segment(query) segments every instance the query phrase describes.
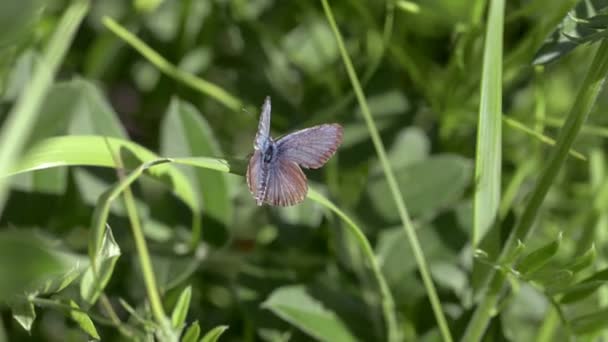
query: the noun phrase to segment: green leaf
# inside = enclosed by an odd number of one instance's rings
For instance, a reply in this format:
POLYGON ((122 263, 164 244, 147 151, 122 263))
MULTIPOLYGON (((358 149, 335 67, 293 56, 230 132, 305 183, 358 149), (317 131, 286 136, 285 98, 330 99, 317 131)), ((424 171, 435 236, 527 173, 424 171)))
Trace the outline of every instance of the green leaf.
POLYGON ((597 254, 596 250, 595 245, 592 245, 584 254, 579 256, 569 264, 564 267, 564 268, 569 270, 575 274, 592 266, 596 258, 597 254))
POLYGON ((558 250, 562 240, 562 235, 561 232, 556 240, 530 253, 524 257, 522 259, 519 263, 516 268, 522 275, 527 276, 541 268, 544 265, 556 254, 558 250))
POLYGON ((0 302, 8 300, 12 298, 16 295, 24 295, 26 291, 36 286, 53 275, 63 274, 72 266, 65 262, 65 260, 54 251, 54 247, 49 246, 48 242, 43 240, 31 232, 10 230, 4 230, 0 232, 0 280, 0 302))
POLYGON ((488 16, 488 21, 484 44, 483 64, 481 86, 481 95, 479 108, 476 147, 475 180, 475 192, 473 208, 474 219, 473 224, 472 243, 475 248, 484 236, 496 221, 498 212, 501 194, 502 140, 502 67, 503 39, 504 1, 491 1, 488 16))
POLYGON ((551 294, 564 294, 560 301, 561 303, 566 304, 579 301, 593 294, 597 289, 608 281, 608 268, 595 273, 589 277, 572 286, 557 288, 552 291, 551 294))
POLYGON ((83 299, 90 304, 94 304, 112 276, 115 264, 121 253, 120 249, 115 240, 109 226, 104 231, 101 247, 97 252, 95 258, 95 265, 90 265, 81 280, 80 292, 83 299))
POLYGON ((177 329, 181 329, 184 323, 187 316, 190 305, 191 295, 192 289, 191 291, 191 286, 187 286, 181 293, 171 315, 171 319, 173 327, 177 329))
POLYGON ((190 326, 185 332, 181 340, 183 342, 197 342, 200 334, 200 327, 198 321, 194 321, 190 326))
POLYGON ((203 338, 201 338, 200 342, 214 342, 218 341, 220 336, 229 328, 227 325, 221 325, 223 326, 218 326, 214 328, 207 332, 203 338))
POLYGON ((36 317, 35 309, 33 303, 26 301, 21 301, 11 306, 12 316, 26 331, 30 332, 34 321, 36 317))
MULTIPOLYGON (((88 315, 84 312, 80 310, 70 310, 70 316, 87 334, 96 339, 100 341, 100 337, 92 321, 88 315)), ((77 303, 70 299, 70 307, 77 309, 79 309, 77 303)))
POLYGON ((25 38, 26 34, 33 34, 33 27, 38 21, 44 5, 44 1, 38 0, 26 0, 18 2, 8 1, 0 3, 0 48, 6 48, 9 46, 14 45, 19 41, 25 38))
MULTIPOLYGON (((454 202, 461 197, 471 178, 471 165, 469 160, 453 155, 444 155, 430 158, 420 162, 410 164, 399 170, 395 170, 397 183, 403 194, 404 199, 412 216, 430 214, 454 202), (435 195, 439 193, 443 194, 439 197, 435 195)), ((371 180, 368 190, 372 205, 387 221, 392 222, 398 221, 399 217, 396 206, 389 196, 390 190, 386 179, 377 177, 371 180)))
POLYGON ((308 294, 305 287, 301 285, 294 285, 279 288, 273 291, 269 297, 261 306, 268 309, 284 320, 292 324, 311 336, 318 340, 342 342, 343 341, 357 341, 346 326, 336 314, 328 309, 324 308, 322 304, 308 294))
POLYGON ((575 318, 570 321, 570 325, 572 329, 577 335, 590 334, 608 328, 608 309, 603 309, 592 313, 579 316, 575 318))

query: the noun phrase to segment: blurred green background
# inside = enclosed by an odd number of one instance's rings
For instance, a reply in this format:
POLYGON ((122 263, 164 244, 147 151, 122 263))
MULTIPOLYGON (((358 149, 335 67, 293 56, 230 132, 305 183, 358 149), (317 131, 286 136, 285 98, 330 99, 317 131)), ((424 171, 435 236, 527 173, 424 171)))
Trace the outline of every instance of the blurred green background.
MULTIPOLYGON (((439 329, 385 176, 320 1, 238 0, 92 0, 67 48, 27 135, 22 137, 24 152, 57 136, 96 135, 128 140, 163 157, 212 157, 244 161, 251 152, 263 97, 272 96, 272 133, 277 136, 316 124, 336 122, 344 126, 344 141, 336 156, 321 170, 307 170, 309 186, 328 198, 360 227, 368 239, 394 299, 398 330, 406 340, 441 341, 439 329), (109 17, 159 54, 151 60, 110 29, 109 17)), ((202 207, 202 217, 197 217, 176 189, 144 175, 132 187, 164 309, 170 314, 183 293, 189 293, 185 327, 197 320, 202 334, 217 326, 228 326, 220 341, 382 341, 387 338, 379 293, 364 253, 342 221, 320 202, 310 200, 291 208, 257 207, 241 176, 181 165, 175 166, 202 207), (201 238, 191 247, 193 222, 201 227, 201 238)), ((474 174, 483 54, 489 0, 371 1, 342 0, 329 3, 363 89, 435 283, 454 340, 462 336, 481 293, 475 267, 492 266, 498 249, 481 244, 482 266, 474 266, 472 241, 474 174)), ((158 327, 154 327, 128 214, 121 199, 112 203, 107 223, 114 237, 105 236, 104 243, 118 247, 120 256, 107 247, 102 257, 116 265, 99 300, 88 301, 82 293, 93 214, 100 208, 100 196, 119 180, 114 169, 96 167, 58 167, 11 176, 10 190, 0 218, 0 301, 4 302, 0 324, 0 340, 65 341, 99 337, 104 341, 152 338, 158 327), (107 306, 112 306, 123 328, 116 327, 107 306), (72 302, 82 308, 85 319, 69 309, 72 302)), ((599 339, 608 320, 606 278, 598 272, 608 262, 605 139, 608 135, 607 96, 603 90, 573 147, 582 157, 568 156, 537 215, 535 232, 522 248, 522 256, 558 240, 536 278, 519 275, 515 267, 509 277, 509 289, 491 322, 484 339, 502 341, 549 340, 564 333, 585 340, 599 339), (577 260, 586 266, 571 272, 563 286, 596 276, 583 295, 569 303, 559 303, 562 292, 550 292, 560 272, 577 260), (588 327, 575 319, 595 313, 588 327)), ((498 215, 503 230, 492 230, 489 238, 499 245, 525 208, 552 146, 542 139, 555 139, 582 84, 597 44, 573 44, 546 65, 532 64, 549 55, 541 47, 575 5, 593 5, 600 15, 607 5, 601 1, 507 0, 504 17, 502 104, 502 197, 498 215)), ((32 79, 65 12, 78 1, 9 0, 0 3, 0 116, 5 124, 21 96, 27 104, 32 79)), ((78 158, 94 157, 93 147, 68 140, 78 158)), ((120 152, 128 172, 136 167, 120 152)), ((601 17, 595 28, 604 30, 606 18, 601 17)), ((45 153, 43 160, 62 162, 45 153)), ((575 13, 588 17, 596 13, 575 13)))

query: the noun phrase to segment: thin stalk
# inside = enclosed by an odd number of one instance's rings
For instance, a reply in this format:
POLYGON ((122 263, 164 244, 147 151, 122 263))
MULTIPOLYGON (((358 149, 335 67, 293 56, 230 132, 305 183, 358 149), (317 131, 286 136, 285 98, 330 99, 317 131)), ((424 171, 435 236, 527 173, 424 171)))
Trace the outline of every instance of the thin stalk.
MULTIPOLYGON (((31 81, 26 84, 13 108, 9 114, 0 134, 0 174, 7 174, 24 147, 40 111, 43 102, 64 57, 82 20, 85 16, 89 7, 89 1, 74 1, 64 13, 43 54, 34 71, 31 81)), ((7 196, 8 179, 0 177, 0 212, 2 212, 7 196)))
POLYGON ((241 110, 243 105, 240 100, 219 86, 189 73, 181 70, 147 45, 141 40, 109 17, 104 17, 102 20, 103 24, 111 31, 136 50, 152 64, 165 74, 212 98, 221 103, 233 111, 237 112, 241 110))
MULTIPOLYGON (((595 102, 603 84, 605 76, 608 72, 608 41, 602 41, 571 109, 568 118, 557 139, 557 145, 551 152, 545 167, 539 176, 539 180, 521 217, 512 231, 501 252, 498 263, 501 264, 514 249, 518 240, 524 243, 531 232, 540 207, 558 172, 565 161, 569 151, 583 124, 587 118, 595 102)), ((467 328, 463 337, 463 341, 478 341, 482 338, 492 316, 505 281, 505 274, 492 269, 488 287, 467 328)))
MULTIPOLYGON (((143 276, 148 298, 153 316, 159 325, 164 337, 169 339, 169 341, 177 341, 177 336, 174 336, 171 324, 165 313, 156 282, 151 260, 137 211, 133 194, 128 183, 123 190, 123 197, 125 206, 129 220, 143 276)), ((122 181, 126 177, 124 173, 124 167, 121 159, 112 153, 117 169, 118 178, 122 181)))
MULTIPOLYGON (((364 118, 368 127, 369 132, 380 161, 397 208, 416 261, 441 333, 444 341, 452 341, 452 337, 448 328, 447 321, 443 313, 440 301, 431 277, 429 269, 413 226, 394 175, 389 163, 386 152, 377 129, 373 120, 360 83, 348 54, 327 0, 322 0, 322 4, 327 18, 335 37, 336 41, 353 88, 357 97, 364 118)), ((390 324, 395 324, 395 322, 387 322, 387 326, 390 341, 396 341, 400 339, 400 335, 395 326, 388 326, 390 324)))
POLYGON ((372 270, 373 276, 376 282, 380 292, 381 304, 389 335, 395 338, 399 335, 397 328, 397 320, 395 316, 395 309, 394 300, 386 281, 381 271, 373 250, 369 242, 359 227, 343 212, 331 202, 314 190, 310 188, 308 197, 328 208, 341 218, 345 222, 347 227, 359 245, 372 270))

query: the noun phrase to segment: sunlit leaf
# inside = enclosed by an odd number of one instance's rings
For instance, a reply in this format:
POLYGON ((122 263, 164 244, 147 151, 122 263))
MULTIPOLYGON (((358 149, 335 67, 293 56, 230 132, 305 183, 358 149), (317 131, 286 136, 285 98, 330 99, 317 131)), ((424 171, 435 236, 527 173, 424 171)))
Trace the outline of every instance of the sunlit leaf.
MULTIPOLYGON (((96 329, 94 324, 91 319, 86 313, 79 310, 70 310, 70 317, 88 334, 92 337, 98 340, 100 339, 99 335, 96 329)), ((79 309, 77 303, 72 300, 69 300, 71 308, 79 309)))
POLYGON ((201 338, 200 342, 214 342, 218 341, 220 337, 228 328, 228 326, 222 325, 223 326, 218 326, 214 328, 209 331, 201 338))
POLYGON ((187 286, 181 293, 171 315, 171 319, 173 327, 177 329, 181 329, 185 322, 190 305, 191 294, 192 292, 191 286, 187 286))
POLYGON ((94 304, 111 278, 113 273, 116 262, 121 253, 120 249, 114 238, 111 230, 108 226, 102 239, 101 248, 97 251, 97 255, 95 259, 95 271, 93 265, 89 266, 81 280, 80 289, 81 297, 90 304, 94 304))

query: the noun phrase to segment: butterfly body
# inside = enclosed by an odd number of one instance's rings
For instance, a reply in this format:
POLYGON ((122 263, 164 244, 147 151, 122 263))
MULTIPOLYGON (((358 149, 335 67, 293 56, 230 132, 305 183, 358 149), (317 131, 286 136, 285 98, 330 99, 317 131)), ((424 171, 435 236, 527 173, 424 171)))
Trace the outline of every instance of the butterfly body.
POLYGON ((270 98, 267 97, 263 106, 258 129, 254 143, 254 152, 248 164, 247 181, 250 190, 258 206, 266 203, 277 206, 288 206, 297 204, 303 201, 308 191, 307 179, 301 168, 320 168, 333 155, 342 141, 342 127, 337 124, 325 124, 297 131, 282 137, 275 141, 269 136, 270 120, 270 98))

